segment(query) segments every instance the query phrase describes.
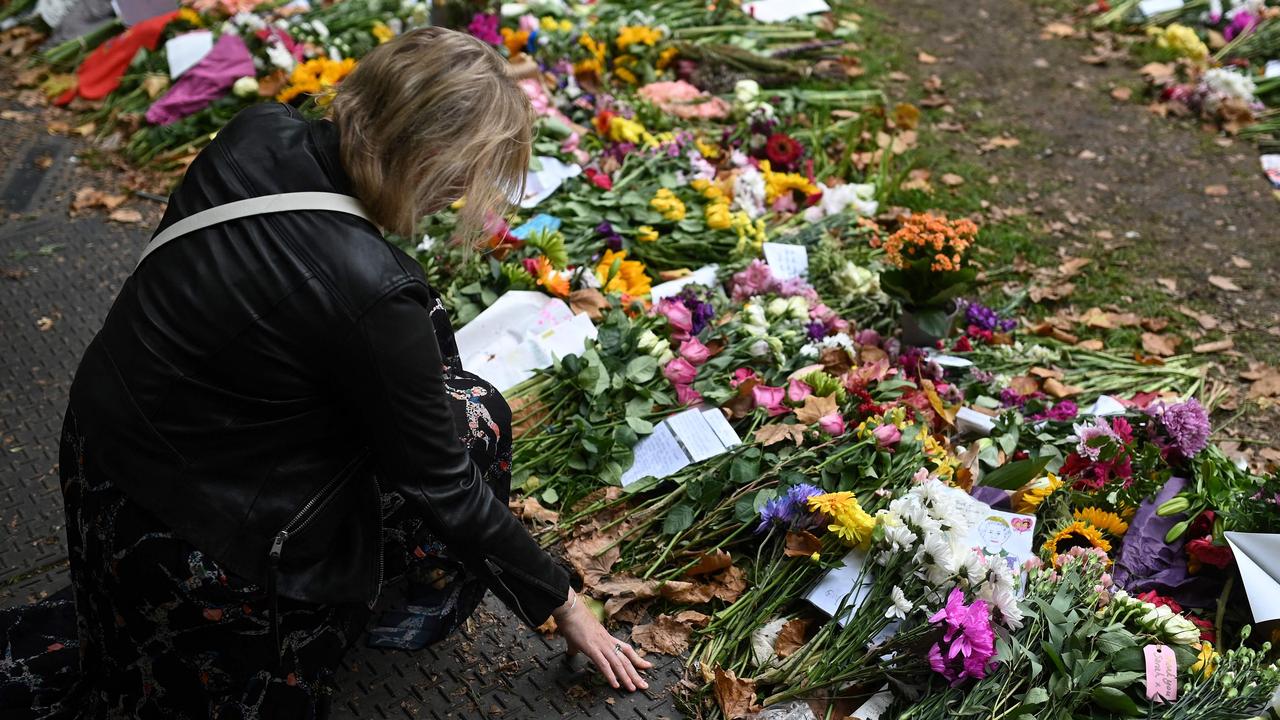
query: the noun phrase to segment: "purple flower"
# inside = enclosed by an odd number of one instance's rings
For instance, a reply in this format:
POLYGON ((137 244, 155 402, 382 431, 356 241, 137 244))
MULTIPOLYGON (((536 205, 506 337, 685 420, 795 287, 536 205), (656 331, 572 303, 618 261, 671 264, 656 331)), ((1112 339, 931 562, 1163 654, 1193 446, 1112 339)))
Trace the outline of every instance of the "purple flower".
POLYGON ((1103 417, 1095 417, 1092 424, 1076 424, 1073 429, 1078 440, 1076 450, 1079 455, 1095 462, 1100 459, 1102 448, 1106 443, 1098 440, 1121 442, 1118 435, 1103 417))
POLYGON ((1069 400, 1061 400, 1050 409, 1025 418, 1029 422, 1048 421, 1065 422, 1075 419, 1078 413, 1078 406, 1073 402, 1069 400))
POLYGON ((710 292, 700 286, 694 285, 686 285, 677 297, 684 306, 690 311, 691 321, 691 333, 697 335, 711 323, 716 314, 714 307, 708 299, 710 292))
POLYGON ((1161 431, 1155 441, 1167 450, 1176 450, 1183 458, 1190 459, 1206 447, 1211 430, 1207 413, 1197 400, 1193 398, 1185 402, 1168 405, 1162 402, 1154 404, 1146 411, 1157 419, 1161 431))
POLYGON ((1223 36, 1227 41, 1231 41, 1236 37, 1253 31, 1260 22, 1260 18, 1247 10, 1241 9, 1231 19, 1231 21, 1223 31, 1223 36))
POLYGON ((781 297, 802 296, 816 303, 819 299, 816 290, 803 278, 797 277, 777 282, 775 290, 781 297))
POLYGON ((1016 328, 1016 320, 1002 318, 998 312, 978 302, 968 302, 966 306, 966 321, 968 325, 974 326, 983 331, 1000 332, 1009 332, 1016 328))
POLYGON ((815 341, 820 340, 826 336, 827 329, 825 324, 820 321, 815 321, 810 323, 806 326, 807 334, 810 339, 815 341))
POLYGON ((757 533, 763 532, 775 524, 784 525, 793 530, 809 529, 819 524, 817 516, 808 510, 808 498, 824 493, 821 489, 809 484, 802 484, 791 487, 785 494, 769 500, 760 510, 760 522, 755 531, 757 533))

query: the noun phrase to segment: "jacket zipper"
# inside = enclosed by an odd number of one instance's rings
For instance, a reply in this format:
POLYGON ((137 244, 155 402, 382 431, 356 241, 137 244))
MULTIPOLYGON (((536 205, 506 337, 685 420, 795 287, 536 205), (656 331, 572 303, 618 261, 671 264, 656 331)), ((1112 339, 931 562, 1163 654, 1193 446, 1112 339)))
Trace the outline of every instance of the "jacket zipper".
MULTIPOLYGON (((376 514, 378 519, 376 552, 377 564, 377 576, 372 598, 367 605, 371 611, 380 597, 384 577, 384 556, 383 536, 384 528, 382 514, 380 507, 376 514)), ((379 502, 381 501, 381 494, 380 487, 375 474, 372 478, 376 495, 379 502)))
POLYGON ((484 560, 495 580, 507 593, 511 597, 524 621, 530 625, 533 625, 533 620, 525 609, 518 596, 502 579, 503 569, 489 558, 485 556, 484 560))
POLYGON ((553 595, 557 595, 559 591, 543 580, 533 576, 516 567, 505 563, 500 564, 512 573, 526 582, 532 584, 545 590, 553 595))
MULTIPOLYGON (((276 651, 275 662, 277 674, 282 671, 283 651, 280 635, 277 583, 278 566, 284 545, 291 535, 300 532, 324 509, 336 494, 333 490, 352 477, 352 468, 362 460, 366 453, 362 453, 354 459, 318 491, 310 497, 304 505, 274 537, 268 553, 269 565, 267 581, 267 589, 270 605, 270 628, 276 651)), ((381 584, 381 552, 379 552, 379 589, 381 584)), ((381 515, 379 511, 379 537, 381 534, 381 515)))

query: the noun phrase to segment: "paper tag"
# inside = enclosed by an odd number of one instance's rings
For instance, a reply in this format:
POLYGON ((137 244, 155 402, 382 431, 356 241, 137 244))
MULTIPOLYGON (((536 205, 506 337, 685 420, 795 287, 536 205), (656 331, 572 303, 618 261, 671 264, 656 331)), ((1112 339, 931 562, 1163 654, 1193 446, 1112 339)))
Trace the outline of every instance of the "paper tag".
POLYGON ((894 699, 892 694, 888 689, 887 685, 853 711, 850 717, 856 720, 878 720, 890 706, 894 699))
POLYGON ((1143 650, 1145 659, 1146 679, 1146 695, 1149 700, 1171 702, 1176 701, 1178 688, 1177 683, 1177 662, 1175 653, 1169 647, 1162 645, 1147 645, 1143 650))
POLYGON ((168 62, 170 79, 175 79, 197 64, 212 50, 214 42, 212 31, 194 31, 173 37, 165 43, 165 51, 168 62))
POLYGON ((725 417, 722 411, 716 407, 702 412, 704 418, 715 433, 725 448, 731 448, 739 445, 741 441, 736 432, 725 417))
POLYGON ((1269 78, 1280 77, 1280 59, 1274 59, 1267 62, 1264 68, 1264 78, 1271 79, 1269 78))
POLYGON ((713 264, 705 266, 684 277, 668 281, 652 287, 650 293, 650 299, 655 303, 665 298, 679 294, 684 287, 690 284, 697 284, 711 287, 715 285, 718 266, 713 264))
POLYGON ((1275 188, 1280 188, 1280 154, 1268 154, 1260 156, 1260 161, 1265 174, 1275 188))
POLYGON ((1184 4, 1184 0, 1141 0, 1138 5, 1138 9, 1145 17, 1149 18, 1154 15, 1182 8, 1184 4))
POLYGON ((805 246, 766 242, 763 245, 763 253, 774 277, 781 280, 808 276, 808 265, 807 250, 805 246))
POLYGON ((1113 397, 1106 395, 1100 395, 1089 408, 1085 410, 1082 414, 1088 416, 1103 416, 1122 415, 1126 413, 1126 407, 1113 397))
POLYGON ((841 566, 828 571, 805 597, 807 601, 834 618, 840 624, 860 606, 870 594, 872 589, 871 573, 864 570, 866 561, 866 553, 855 549, 846 555, 841 566), (841 617, 834 617, 843 603, 845 612, 841 617))

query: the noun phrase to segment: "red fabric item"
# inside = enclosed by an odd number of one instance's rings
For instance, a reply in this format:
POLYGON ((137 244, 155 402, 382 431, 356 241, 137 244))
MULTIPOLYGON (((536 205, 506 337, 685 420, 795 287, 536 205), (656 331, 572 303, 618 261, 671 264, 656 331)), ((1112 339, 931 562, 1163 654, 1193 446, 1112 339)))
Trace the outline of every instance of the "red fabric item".
POLYGON ((175 11, 148 19, 128 29, 124 33, 105 42, 88 55, 77 70, 78 85, 57 98, 55 105, 67 105, 78 95, 89 100, 101 99, 119 87, 120 80, 140 48, 154 50, 158 44, 163 30, 179 14, 175 11))

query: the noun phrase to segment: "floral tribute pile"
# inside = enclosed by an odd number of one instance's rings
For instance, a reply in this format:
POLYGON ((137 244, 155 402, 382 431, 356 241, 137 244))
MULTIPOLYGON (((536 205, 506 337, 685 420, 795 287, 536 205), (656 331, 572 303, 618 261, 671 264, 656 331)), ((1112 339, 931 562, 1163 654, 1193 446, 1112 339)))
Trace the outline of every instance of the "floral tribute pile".
POLYGON ((1017 300, 982 295, 982 227, 925 207, 890 207, 907 166, 919 109, 887 104, 859 59, 863 28, 851 7, 764 24, 732 0, 594 3, 420 4, 405 0, 267 3, 196 0, 142 32, 137 24, 111 44, 134 43, 114 86, 102 92, 94 38, 48 52, 44 92, 86 109, 104 139, 123 132, 123 150, 142 163, 185 158, 240 107, 274 98, 318 111, 367 49, 428 20, 466 30, 503 53, 539 116, 531 194, 511 217, 491 218, 480 253, 453 244, 456 207, 427 218, 414 238, 392 238, 419 260, 461 327, 512 290, 545 293, 594 321, 595 339, 506 391, 515 413, 513 508, 582 574, 593 609, 644 649, 688 658, 680 694, 690 716, 730 718, 1250 718, 1263 712, 1280 684, 1274 618, 1252 614, 1276 590, 1245 581, 1233 537, 1261 542, 1280 529, 1280 478, 1239 467, 1214 446, 1202 370, 1191 357, 1127 357, 1086 349, 1020 320, 1017 300), (739 441, 663 476, 630 477, 640 447, 689 406, 720 415, 739 441), (235 68, 203 104, 167 102, 184 81, 168 82, 164 40, 198 28, 211 29, 235 68))
POLYGON ((1147 61, 1140 70, 1156 94, 1155 110, 1176 115, 1200 117, 1228 133, 1257 139, 1264 152, 1263 168, 1276 187, 1280 188, 1280 157, 1268 158, 1280 151, 1280 4, 1273 0, 1177 0, 1155 4, 1138 0, 1115 0, 1090 3, 1086 8, 1098 27, 1112 27, 1142 33, 1134 49, 1147 61))

